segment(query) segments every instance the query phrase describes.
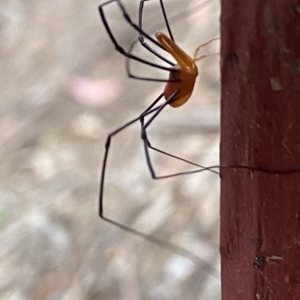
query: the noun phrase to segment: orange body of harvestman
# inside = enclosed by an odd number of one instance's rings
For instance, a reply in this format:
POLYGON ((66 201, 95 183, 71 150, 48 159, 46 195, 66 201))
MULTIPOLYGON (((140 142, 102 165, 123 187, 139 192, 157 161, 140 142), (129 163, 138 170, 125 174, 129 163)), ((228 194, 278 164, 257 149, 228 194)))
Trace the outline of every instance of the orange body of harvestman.
POLYGON ((167 100, 174 92, 178 91, 178 93, 172 102, 168 103, 173 107, 178 107, 182 105, 187 102, 190 97, 193 91, 196 78, 198 75, 198 70, 196 62, 210 55, 204 55, 197 58, 197 54, 202 47, 219 38, 214 38, 210 40, 196 48, 193 59, 187 54, 174 42, 167 36, 161 32, 157 32, 155 35, 157 39, 167 52, 170 53, 177 62, 177 65, 174 66, 174 70, 170 72, 169 78, 170 82, 167 83, 164 90, 164 96, 167 100))

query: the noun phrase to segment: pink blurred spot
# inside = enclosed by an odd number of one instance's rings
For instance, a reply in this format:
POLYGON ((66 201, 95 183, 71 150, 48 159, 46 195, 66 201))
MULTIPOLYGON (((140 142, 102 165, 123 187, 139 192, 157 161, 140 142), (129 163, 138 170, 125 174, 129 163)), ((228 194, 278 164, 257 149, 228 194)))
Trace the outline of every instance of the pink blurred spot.
POLYGON ((67 89, 70 94, 80 103, 85 105, 94 106, 102 106, 107 104, 117 99, 120 95, 122 90, 122 86, 118 80, 111 78, 104 79, 100 80, 93 80, 88 78, 78 77, 71 77, 67 82, 67 89))

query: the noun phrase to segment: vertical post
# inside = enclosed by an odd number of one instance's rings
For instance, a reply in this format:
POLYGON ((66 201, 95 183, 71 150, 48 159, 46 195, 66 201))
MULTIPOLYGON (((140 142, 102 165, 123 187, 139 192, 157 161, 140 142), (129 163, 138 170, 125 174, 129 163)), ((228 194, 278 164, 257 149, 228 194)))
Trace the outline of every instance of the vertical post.
POLYGON ((280 300, 284 299, 293 300, 300 300, 300 2, 295 0, 239 0, 222 0, 221 31, 222 78, 221 151, 221 165, 244 165, 254 169, 226 168, 221 169, 221 244, 220 248, 222 263, 222 300, 261 300, 265 299, 280 300))

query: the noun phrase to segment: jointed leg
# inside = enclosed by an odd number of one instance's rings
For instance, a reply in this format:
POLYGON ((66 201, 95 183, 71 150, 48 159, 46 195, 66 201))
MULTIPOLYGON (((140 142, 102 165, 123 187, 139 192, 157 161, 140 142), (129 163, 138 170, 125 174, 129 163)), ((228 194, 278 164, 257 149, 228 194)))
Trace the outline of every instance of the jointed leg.
POLYGON ((143 34, 143 36, 150 40, 153 43, 162 49, 165 50, 158 42, 140 29, 137 25, 132 22, 129 16, 126 12, 120 0, 110 0, 99 6, 99 12, 104 26, 107 32, 117 51, 126 57, 137 61, 148 65, 153 67, 168 71, 172 71, 172 68, 161 66, 143 59, 125 51, 124 48, 119 45, 110 28, 106 19, 103 8, 104 6, 116 1, 122 11, 125 19, 129 24, 131 26, 138 32, 143 34))
MULTIPOLYGON (((165 58, 153 49, 146 43, 144 39, 143 28, 143 21, 142 23, 143 12, 144 2, 150 0, 140 0, 139 13, 139 27, 141 30, 139 33, 138 39, 143 47, 159 58, 172 66, 174 66, 174 63, 165 58)), ((160 0, 160 2, 164 18, 165 22, 166 25, 171 39, 174 41, 172 33, 167 19, 166 14, 162 0, 160 0)))
POLYGON ((179 157, 161 150, 151 146, 151 145, 148 139, 147 132, 147 128, 152 122, 159 114, 169 103, 173 101, 177 94, 177 92, 174 92, 169 98, 157 111, 153 112, 153 114, 146 124, 144 124, 144 116, 146 115, 141 114, 141 137, 143 141, 144 145, 144 148, 147 164, 153 179, 160 179, 173 177, 181 175, 184 175, 196 173, 207 170, 217 174, 219 174, 219 172, 212 170, 217 168, 219 166, 205 167, 200 165, 179 157), (150 156, 149 149, 156 151, 176 159, 179 160, 183 161, 189 164, 199 167, 200 169, 172 174, 160 176, 157 176, 153 167, 150 156))
MULTIPOLYGON (((108 156, 112 137, 114 136, 128 127, 136 122, 141 120, 141 116, 139 116, 128 122, 122 126, 118 128, 109 134, 106 140, 105 146, 105 150, 102 167, 100 183, 99 205, 99 215, 102 219, 103 217, 103 203, 104 193, 105 175, 108 156)), ((141 115, 146 116, 157 111, 161 108, 161 105, 153 108, 154 105, 162 98, 163 94, 161 94, 144 112, 144 113, 141 115)))

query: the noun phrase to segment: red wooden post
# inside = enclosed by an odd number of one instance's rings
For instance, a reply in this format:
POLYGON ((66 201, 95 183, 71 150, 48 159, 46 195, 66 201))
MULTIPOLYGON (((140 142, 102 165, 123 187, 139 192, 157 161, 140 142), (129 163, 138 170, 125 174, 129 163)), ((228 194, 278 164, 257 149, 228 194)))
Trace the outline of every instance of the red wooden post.
POLYGON ((221 32, 222 78, 222 122, 221 145, 221 164, 252 166, 253 170, 227 168, 221 169, 221 247, 222 269, 222 300, 284 300, 300 300, 300 294, 300 2, 295 0, 222 0, 221 32), (254 168, 264 168, 267 172, 256 170, 254 168))

